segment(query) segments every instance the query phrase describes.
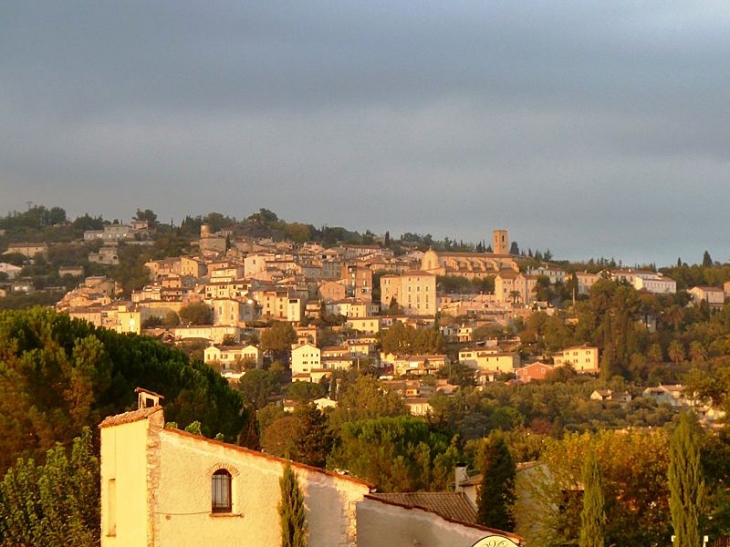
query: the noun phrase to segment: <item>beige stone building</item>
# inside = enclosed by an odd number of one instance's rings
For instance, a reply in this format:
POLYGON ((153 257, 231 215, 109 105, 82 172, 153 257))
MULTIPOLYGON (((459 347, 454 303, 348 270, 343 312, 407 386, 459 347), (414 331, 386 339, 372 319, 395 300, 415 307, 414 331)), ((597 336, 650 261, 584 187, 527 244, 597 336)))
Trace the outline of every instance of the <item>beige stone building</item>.
POLYGON ((435 316, 437 310, 436 275, 422 271, 411 271, 400 276, 386 275, 381 278, 381 305, 384 310, 388 309, 392 299, 395 299, 406 315, 435 316))

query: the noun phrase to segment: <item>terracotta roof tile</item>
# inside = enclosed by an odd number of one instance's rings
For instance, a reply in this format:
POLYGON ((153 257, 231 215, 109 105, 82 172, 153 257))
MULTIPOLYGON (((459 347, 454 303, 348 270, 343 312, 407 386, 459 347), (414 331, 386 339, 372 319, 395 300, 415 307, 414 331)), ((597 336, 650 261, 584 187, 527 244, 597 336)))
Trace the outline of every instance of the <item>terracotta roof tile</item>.
POLYGON ((413 493, 375 493, 370 496, 389 502, 408 507, 417 507, 437 514, 445 518, 455 521, 470 524, 476 524, 476 511, 466 496, 462 493, 438 492, 415 492, 413 493))

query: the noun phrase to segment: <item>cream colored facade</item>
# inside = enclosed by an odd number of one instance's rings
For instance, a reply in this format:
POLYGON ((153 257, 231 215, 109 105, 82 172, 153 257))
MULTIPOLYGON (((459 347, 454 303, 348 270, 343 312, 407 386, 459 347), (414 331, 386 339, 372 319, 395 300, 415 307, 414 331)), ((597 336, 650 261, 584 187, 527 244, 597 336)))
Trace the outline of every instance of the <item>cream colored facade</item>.
MULTIPOLYGON (((281 541, 277 506, 280 499, 279 481, 286 461, 249 450, 176 430, 164 429, 164 411, 158 406, 108 418, 101 425, 101 527, 102 547, 152 547, 217 545, 231 547, 278 547, 281 541), (226 512, 212 512, 211 488, 213 473, 224 469, 231 477, 231 509, 226 512)), ((310 547, 356 547, 356 504, 372 489, 368 483, 292 462, 305 498, 310 547)))
POLYGON ((253 345, 241 346, 217 346, 213 345, 204 350, 204 361, 206 364, 213 363, 219 363, 228 367, 238 362, 240 363, 250 361, 254 363, 257 368, 263 367, 263 352, 257 347, 253 345))
POLYGON ((583 295, 589 294, 591 288, 598 280, 603 279, 601 275, 594 273, 582 272, 578 272, 574 274, 577 281, 577 286, 578 294, 583 295))
POLYGON ((599 352, 597 347, 584 346, 567 348, 561 352, 553 356, 555 366, 561 366, 569 364, 578 372, 587 373, 597 373, 599 370, 599 352))
POLYGON ((473 349, 459 350, 459 362, 487 372, 500 373, 513 373, 515 369, 520 366, 520 358, 518 353, 502 353, 495 350, 473 349))
POLYGON ((321 368, 321 350, 312 344, 306 344, 293 348, 291 354, 291 370, 293 375, 311 373, 312 370, 321 368))
POLYGON ((395 299, 406 315, 435 316, 437 310, 436 275, 421 271, 412 271, 399 276, 388 275, 381 277, 381 306, 386 310, 390 305, 391 299, 395 299))
POLYGON ((381 329, 381 322, 379 317, 349 317, 344 325, 348 328, 361 333, 372 334, 377 334, 381 329))

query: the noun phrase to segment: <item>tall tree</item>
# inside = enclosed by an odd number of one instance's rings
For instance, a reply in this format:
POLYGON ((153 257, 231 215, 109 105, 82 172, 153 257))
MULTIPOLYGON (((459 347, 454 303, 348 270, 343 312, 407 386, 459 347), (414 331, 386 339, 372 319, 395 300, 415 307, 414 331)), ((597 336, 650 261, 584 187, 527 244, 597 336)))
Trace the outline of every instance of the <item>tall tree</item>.
POLYGON ((688 412, 681 415, 680 421, 671 438, 670 445, 670 459, 668 473, 668 478, 670 494, 670 509, 674 534, 674 547, 696 547, 700 545, 700 536, 699 523, 705 488, 700 461, 699 441, 697 437, 696 425, 688 412))
POLYGON ((304 506, 303 494, 300 487, 295 473, 288 461, 284 468, 283 475, 280 479, 281 500, 278 507, 280 517, 281 535, 281 547, 307 547, 308 528, 304 506))
POLYGON ((506 531, 513 531, 515 524, 513 513, 513 508, 515 501, 515 485, 516 467, 503 436, 497 433, 490 438, 485 455, 485 465, 482 472, 483 476, 477 498, 477 523, 506 531))
POLYGON ((713 266, 713 261, 711 257, 709 251, 705 250, 703 255, 702 266, 708 268, 713 266))
POLYGON ((317 467, 324 468, 329 454, 334 444, 334 436, 329 428, 327 417, 315 404, 298 405, 293 415, 299 420, 299 428, 294 438, 294 447, 292 458, 306 464, 317 467))
POLYGON ((274 321, 269 328, 263 331, 260 338, 261 350, 273 352, 276 357, 280 359, 286 359, 286 355, 291 351, 291 345, 296 342, 297 338, 296 332, 290 323, 279 321, 274 321))
POLYGON ((213 323, 213 311, 211 307, 204 302, 193 302, 181 307, 178 313, 179 319, 183 322, 192 325, 209 325, 213 323))
POLYGON ((581 515, 581 525, 579 547, 605 547, 605 512, 604 508, 605 502, 602 487, 602 479, 595 452, 591 451, 585 461, 582 475, 584 487, 583 508, 581 515))

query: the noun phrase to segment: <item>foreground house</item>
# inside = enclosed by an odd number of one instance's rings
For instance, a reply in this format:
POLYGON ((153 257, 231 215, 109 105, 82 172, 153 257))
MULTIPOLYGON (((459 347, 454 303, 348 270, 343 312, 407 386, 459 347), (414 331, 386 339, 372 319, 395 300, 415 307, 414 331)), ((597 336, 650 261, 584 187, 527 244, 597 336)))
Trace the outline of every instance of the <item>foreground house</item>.
MULTIPOLYGON (((159 395, 139 389, 139 410, 107 418, 101 424, 101 547, 144 547, 218 545, 235 546, 278 547, 281 543, 278 508, 280 497, 279 481, 287 461, 259 452, 166 427, 159 395)), ((291 462, 303 493, 309 531, 308 546, 313 547, 380 547, 388 545, 418 545, 434 547, 470 547, 494 538, 506 545, 518 545, 520 537, 458 520, 452 515, 444 515, 428 507, 398 499, 381 499, 373 495, 373 486, 358 479, 291 462)))

